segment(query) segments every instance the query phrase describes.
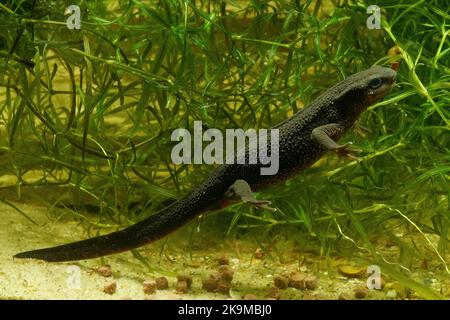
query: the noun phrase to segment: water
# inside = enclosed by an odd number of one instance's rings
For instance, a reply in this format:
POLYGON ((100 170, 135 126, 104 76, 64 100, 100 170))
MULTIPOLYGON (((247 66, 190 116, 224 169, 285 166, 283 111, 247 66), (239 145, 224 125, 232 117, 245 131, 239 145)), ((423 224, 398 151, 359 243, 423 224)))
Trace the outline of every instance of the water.
POLYGON ((218 2, 150 1, 140 6, 130 1, 97 1, 82 4, 79 12, 62 1, 27 3, 10 0, 0 6, 0 173, 1 244, 0 261, 0 298, 9 299, 180 299, 271 298, 292 299, 449 299, 448 240, 449 221, 448 128, 448 40, 444 35, 446 6, 439 0, 418 6, 379 2, 380 11, 328 1, 306 4, 238 1, 222 5, 218 2), (173 163, 171 133, 178 128, 192 130, 194 121, 201 121, 204 129, 267 129, 287 119, 343 78, 375 64, 398 67, 397 84, 386 98, 363 113, 356 126, 340 139, 340 143, 351 141, 362 150, 358 162, 328 153, 316 163, 289 179, 256 194, 257 199, 270 201, 275 212, 240 203, 204 215, 160 240, 134 250, 95 259, 61 263, 10 259, 19 252, 64 244, 112 232, 145 219, 173 203, 201 184, 218 165, 182 165, 173 163), (163 276, 169 280, 169 288, 145 293, 142 283, 163 276), (185 293, 179 276, 188 276, 193 282, 185 293), (109 265, 113 275, 105 278, 97 268, 109 265))

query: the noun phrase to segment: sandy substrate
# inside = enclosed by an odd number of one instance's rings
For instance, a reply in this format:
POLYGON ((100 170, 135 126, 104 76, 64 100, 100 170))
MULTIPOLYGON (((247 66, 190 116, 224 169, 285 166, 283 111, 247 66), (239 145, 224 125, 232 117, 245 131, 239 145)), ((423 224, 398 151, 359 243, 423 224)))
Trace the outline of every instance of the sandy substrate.
MULTIPOLYGON (((279 299, 337 299, 341 296, 348 299, 421 299, 417 295, 388 277, 383 280, 384 286, 382 290, 365 290, 367 281, 366 266, 353 266, 348 273, 360 273, 356 275, 341 274, 342 266, 351 265, 351 261, 339 256, 326 258, 317 255, 317 251, 284 237, 270 240, 266 252, 257 258, 259 244, 254 238, 238 239, 210 235, 204 226, 201 232, 194 234, 192 243, 188 241, 194 226, 181 229, 167 239, 162 240, 139 249, 139 253, 146 259, 147 265, 141 262, 130 252, 73 263, 48 263, 41 261, 13 259, 13 255, 19 252, 66 243, 87 238, 86 230, 72 220, 58 220, 44 208, 27 204, 13 203, 38 224, 33 224, 13 208, 0 202, 0 247, 0 299, 240 299, 249 294, 258 299, 267 299, 270 295, 276 276, 299 273, 315 277, 313 289, 286 288, 279 291, 279 299), (202 281, 218 271, 218 258, 227 256, 234 276, 229 294, 207 292, 202 287, 202 281), (143 282, 165 275, 169 281, 169 289, 159 290, 152 294, 143 294, 143 282), (192 288, 186 293, 178 293, 176 289, 177 275, 187 275, 193 279, 192 288), (107 277, 98 274, 94 269, 110 264, 113 276, 107 277), (118 289, 112 294, 104 293, 104 286, 115 281, 118 289)), ((438 262, 432 262, 424 269, 418 269, 411 274, 417 280, 450 298, 450 281, 438 262)), ((390 243, 388 247, 384 238, 380 238, 377 242, 393 260, 398 255, 398 249, 390 243)))
MULTIPOLYGON (((0 211, 2 215, 0 222, 0 244, 2 249, 0 253, 0 298, 5 299, 142 299, 146 298, 159 299, 180 299, 180 295, 171 290, 158 291, 156 295, 149 296, 144 295, 141 282, 148 277, 161 275, 157 273, 150 273, 129 253, 115 255, 105 259, 107 264, 111 265, 113 272, 113 277, 102 277, 91 269, 102 265, 101 259, 97 259, 75 263, 48 263, 40 261, 12 259, 13 255, 22 251, 69 242, 81 239, 85 234, 82 228, 73 222, 60 222, 47 217, 46 209, 27 205, 15 204, 39 225, 33 224, 9 206, 0 202, 0 211), (117 281, 117 290, 115 294, 107 294, 103 292, 104 286, 112 281, 117 281)), ((183 298, 193 298, 192 294, 183 294, 183 298)), ((173 277, 168 277, 170 283, 177 280, 173 277)), ((194 297, 201 298, 197 293, 194 297)))
POLYGON ((201 280, 212 274, 217 266, 217 258, 223 251, 232 252, 239 257, 239 250, 221 239, 218 249, 216 241, 200 241, 205 247, 194 247, 189 250, 182 244, 189 235, 188 230, 182 230, 175 235, 171 245, 161 241, 147 246, 139 252, 150 261, 156 261, 147 267, 129 252, 114 255, 98 259, 64 263, 49 263, 42 261, 14 259, 14 253, 66 243, 86 238, 86 232, 78 223, 68 220, 60 221, 48 213, 46 208, 27 204, 13 203, 38 224, 33 224, 10 206, 0 203, 0 211, 2 215, 0 222, 0 244, 2 248, 0 252, 0 299, 170 299, 213 299, 242 298, 246 292, 262 293, 259 295, 264 298, 264 291, 272 281, 272 275, 260 261, 253 259, 251 254, 247 256, 245 263, 234 257, 230 263, 233 269, 243 271, 235 276, 234 286, 240 290, 232 289, 229 294, 214 293, 203 290, 201 280), (143 281, 165 275, 169 282, 169 288, 165 290, 158 290, 153 294, 143 294, 143 281), (191 290, 186 293, 178 293, 176 289, 177 275, 190 275, 194 280, 191 290), (93 271, 97 268, 109 264, 113 272, 112 277, 104 277, 93 271), (105 285, 116 281, 117 289, 113 295, 103 292, 105 285), (249 267, 261 269, 257 275, 246 272, 249 267), (161 249, 164 245, 163 255, 161 249))

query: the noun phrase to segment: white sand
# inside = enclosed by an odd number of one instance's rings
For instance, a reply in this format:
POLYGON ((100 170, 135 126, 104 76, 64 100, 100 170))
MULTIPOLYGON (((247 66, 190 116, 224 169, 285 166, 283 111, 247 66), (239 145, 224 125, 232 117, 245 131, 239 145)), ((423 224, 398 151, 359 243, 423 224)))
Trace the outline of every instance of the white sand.
MULTIPOLYGON (((146 298, 142 290, 142 281, 159 275, 150 273, 129 253, 115 255, 105 258, 105 262, 111 266, 113 271, 113 277, 105 278, 92 271, 92 267, 97 267, 103 265, 101 259, 97 259, 72 263, 47 263, 42 261, 13 259, 13 255, 19 252, 65 243, 86 238, 86 234, 80 226, 70 221, 60 222, 53 218, 49 220, 45 208, 14 203, 40 225, 35 225, 9 206, 0 202, 0 210, 2 217, 0 221, 0 240, 1 244, 0 259, 0 299, 142 299, 146 298), (112 281, 117 281, 117 292, 112 295, 103 292, 104 285, 112 281)), ((153 295, 146 297, 153 299, 174 299, 211 298, 215 295, 177 294, 174 289, 175 277, 169 277, 170 289, 158 291, 153 295)))

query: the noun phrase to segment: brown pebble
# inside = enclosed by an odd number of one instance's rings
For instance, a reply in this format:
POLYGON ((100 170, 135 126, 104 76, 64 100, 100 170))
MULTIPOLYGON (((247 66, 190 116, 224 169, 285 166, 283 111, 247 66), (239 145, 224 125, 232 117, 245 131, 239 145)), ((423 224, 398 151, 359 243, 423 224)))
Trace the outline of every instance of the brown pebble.
POLYGON ((269 290, 268 294, 268 298, 272 299, 279 300, 281 295, 280 296, 280 292, 278 288, 276 287, 271 287, 269 290))
POLYGON ((217 272, 214 273, 209 276, 211 277, 209 278, 214 279, 218 281, 222 279, 222 277, 221 273, 217 272))
POLYGON ((244 294, 243 300, 257 300, 259 299, 255 296, 257 295, 251 294, 246 294, 245 296, 244 294))
POLYGON ((116 292, 117 288, 117 283, 114 281, 107 283, 104 287, 103 292, 109 294, 114 294, 116 292))
POLYGON ((169 287, 167 278, 165 277, 160 277, 155 279, 157 289, 159 290, 163 290, 168 288, 169 287))
POLYGON ((360 299, 364 299, 368 294, 368 289, 364 286, 359 286, 354 289, 354 294, 355 298, 360 299))
POLYGON ((257 248, 255 251, 254 255, 255 259, 260 259, 258 260, 264 259, 265 255, 265 253, 261 248, 257 248))
POLYGON ((291 287, 302 290, 306 289, 305 279, 306 277, 303 273, 297 272, 293 274, 292 274, 289 280, 289 287, 291 287))
POLYGON ((187 293, 189 289, 189 286, 187 281, 183 280, 177 282, 176 289, 176 291, 182 293, 187 293))
POLYGON ((219 275, 221 279, 231 282, 234 276, 234 272, 229 265, 220 265, 218 268, 219 275))
POLYGON ((284 276, 277 276, 276 278, 275 276, 274 283, 275 287, 276 287, 280 289, 284 289, 288 287, 289 283, 289 278, 284 276))
POLYGON ((305 279, 305 285, 307 289, 311 290, 315 290, 317 287, 318 286, 317 279, 314 275, 307 275, 305 279))
POLYGON ((213 277, 210 277, 210 278, 202 280, 202 288, 207 291, 209 292, 213 292, 217 290, 219 282, 219 280, 213 277))
POLYGON ((221 280, 218 282, 217 291, 218 292, 228 294, 231 287, 231 284, 227 281, 221 280))
POLYGON ((217 260, 218 264, 221 265, 229 265, 229 258, 226 256, 220 256, 217 260))
POLYGON ((156 289, 157 289, 157 285, 156 281, 152 280, 147 280, 143 282, 143 290, 145 294, 151 294, 155 293, 156 289))
POLYGON ((100 267, 99 266, 96 270, 95 268, 96 273, 104 277, 110 277, 112 274, 112 270, 110 266, 111 265, 105 265, 100 267))
POLYGON ((338 298, 338 300, 352 300, 352 298, 350 294, 346 293, 341 293, 338 298))
POLYGON ((178 282, 183 281, 185 281, 187 284, 188 288, 190 288, 192 283, 192 277, 185 275, 179 275, 178 277, 177 275, 178 282))

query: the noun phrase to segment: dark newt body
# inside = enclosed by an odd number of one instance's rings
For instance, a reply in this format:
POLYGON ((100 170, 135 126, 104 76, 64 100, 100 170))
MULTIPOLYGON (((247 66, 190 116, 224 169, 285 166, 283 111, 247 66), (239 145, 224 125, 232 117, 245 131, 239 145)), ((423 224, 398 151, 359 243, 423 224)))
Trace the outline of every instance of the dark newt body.
POLYGON ((123 230, 102 236, 55 247, 19 253, 15 258, 31 258, 49 261, 70 261, 94 258, 135 248, 163 237, 205 212, 216 209, 227 200, 226 193, 235 182, 245 180, 252 190, 257 190, 284 180, 294 175, 299 171, 313 164, 329 150, 351 156, 348 144, 340 145, 336 143, 354 123, 362 111, 372 104, 382 99, 390 90, 393 85, 396 73, 392 69, 376 66, 352 75, 326 91, 306 107, 287 120, 275 127, 279 129, 279 169, 276 175, 260 175, 261 164, 233 164, 223 165, 213 172, 207 180, 182 199, 144 220, 123 230))

